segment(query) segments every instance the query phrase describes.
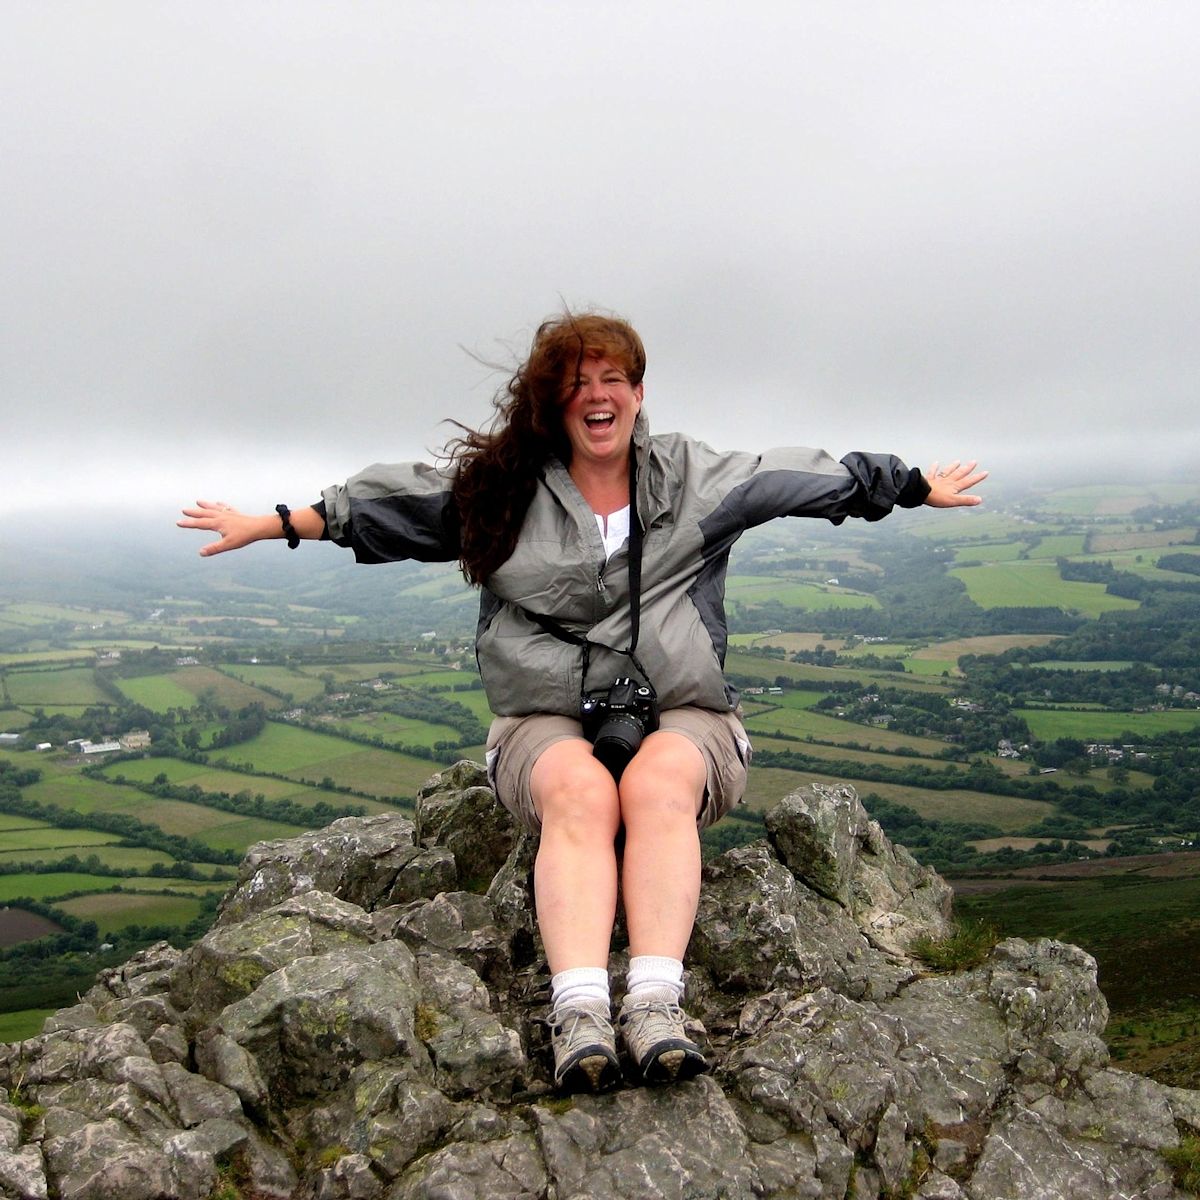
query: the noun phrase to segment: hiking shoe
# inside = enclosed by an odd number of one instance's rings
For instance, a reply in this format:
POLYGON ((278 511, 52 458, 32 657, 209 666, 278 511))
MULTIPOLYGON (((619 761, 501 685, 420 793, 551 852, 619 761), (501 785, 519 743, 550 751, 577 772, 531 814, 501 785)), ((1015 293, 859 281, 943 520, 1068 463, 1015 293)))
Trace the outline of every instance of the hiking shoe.
POLYGON ((677 1003, 660 1000, 631 1001, 627 998, 622 1006, 617 1023, 627 1050, 643 1081, 650 1084, 685 1080, 708 1070, 708 1065, 698 1045, 687 1036, 684 1026, 686 1016, 677 1003))
POLYGON ((590 1091, 600 1092, 616 1085, 622 1079, 616 1051, 614 1030, 611 1023, 607 1004, 600 1003, 593 1006, 582 1003, 551 1013, 550 1026, 555 1065, 554 1082, 557 1089, 566 1092, 590 1091))

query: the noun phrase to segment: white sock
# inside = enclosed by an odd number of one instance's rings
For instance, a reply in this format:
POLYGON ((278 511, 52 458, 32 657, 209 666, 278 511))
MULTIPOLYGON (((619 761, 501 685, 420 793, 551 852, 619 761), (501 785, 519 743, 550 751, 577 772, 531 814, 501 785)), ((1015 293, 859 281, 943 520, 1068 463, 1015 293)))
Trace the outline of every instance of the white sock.
POLYGON ((669 1003, 678 1004, 683 994, 683 964, 680 960, 663 956, 642 955, 631 957, 627 978, 626 1000, 664 1000, 669 1003))
POLYGON ((603 968, 581 967, 569 969, 555 974, 551 978, 552 1011, 583 1004, 590 1009, 602 1004, 607 1013, 610 1005, 609 972, 603 968))

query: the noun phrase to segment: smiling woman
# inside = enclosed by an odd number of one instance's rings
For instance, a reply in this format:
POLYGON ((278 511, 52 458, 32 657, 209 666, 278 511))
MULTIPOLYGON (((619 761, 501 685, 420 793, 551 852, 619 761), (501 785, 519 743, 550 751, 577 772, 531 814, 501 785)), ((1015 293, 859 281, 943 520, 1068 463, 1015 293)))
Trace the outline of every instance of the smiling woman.
POLYGON ((852 452, 839 462, 820 450, 787 447, 759 454, 718 452, 680 433, 651 436, 643 404, 646 357, 640 337, 625 320, 597 313, 564 314, 540 325, 528 355, 495 401, 496 418, 487 430, 467 430, 449 446, 447 465, 371 466, 306 509, 253 517, 207 501, 187 510, 181 525, 219 534, 201 553, 214 554, 264 538, 325 539, 352 548, 359 562, 456 559, 481 592, 476 652, 493 720, 487 750, 489 776, 501 802, 539 841, 534 873, 536 912, 551 978, 554 1081, 562 1089, 601 1090, 621 1079, 610 1005, 608 964, 619 886, 630 940, 627 991, 616 1023, 636 1077, 649 1082, 682 1079, 708 1068, 700 1045, 688 1035, 682 1008, 684 956, 696 914, 700 883, 700 829, 721 818, 746 790, 750 748, 735 690, 725 679, 725 577, 729 551, 743 530, 782 515, 878 520, 895 507, 974 505, 969 489, 986 475, 958 462, 925 475, 890 456, 852 452))

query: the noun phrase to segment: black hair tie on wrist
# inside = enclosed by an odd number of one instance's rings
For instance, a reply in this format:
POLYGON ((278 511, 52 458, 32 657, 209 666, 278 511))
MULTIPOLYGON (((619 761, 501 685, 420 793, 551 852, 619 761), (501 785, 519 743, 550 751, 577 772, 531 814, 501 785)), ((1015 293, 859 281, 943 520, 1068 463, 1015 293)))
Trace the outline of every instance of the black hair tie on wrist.
POLYGON ((291 523, 291 512, 286 504, 278 504, 274 507, 281 520, 283 534, 286 538, 289 549, 297 549, 301 538, 291 523))

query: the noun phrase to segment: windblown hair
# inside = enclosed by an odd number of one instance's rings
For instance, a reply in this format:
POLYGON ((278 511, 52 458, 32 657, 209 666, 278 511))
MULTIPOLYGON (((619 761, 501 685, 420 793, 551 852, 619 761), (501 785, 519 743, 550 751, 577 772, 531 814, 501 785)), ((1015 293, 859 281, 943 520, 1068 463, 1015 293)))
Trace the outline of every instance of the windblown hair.
POLYGON ((464 428, 464 436, 452 440, 445 448, 454 469, 453 493, 460 519, 462 569, 467 580, 480 585, 511 556, 544 465, 552 456, 569 466, 572 448, 563 428, 561 415, 567 383, 576 377, 585 359, 607 357, 620 366, 635 388, 643 379, 646 364, 644 347, 636 331, 623 319, 598 313, 566 314, 546 320, 537 330, 527 359, 492 401, 497 413, 486 430, 464 428))

